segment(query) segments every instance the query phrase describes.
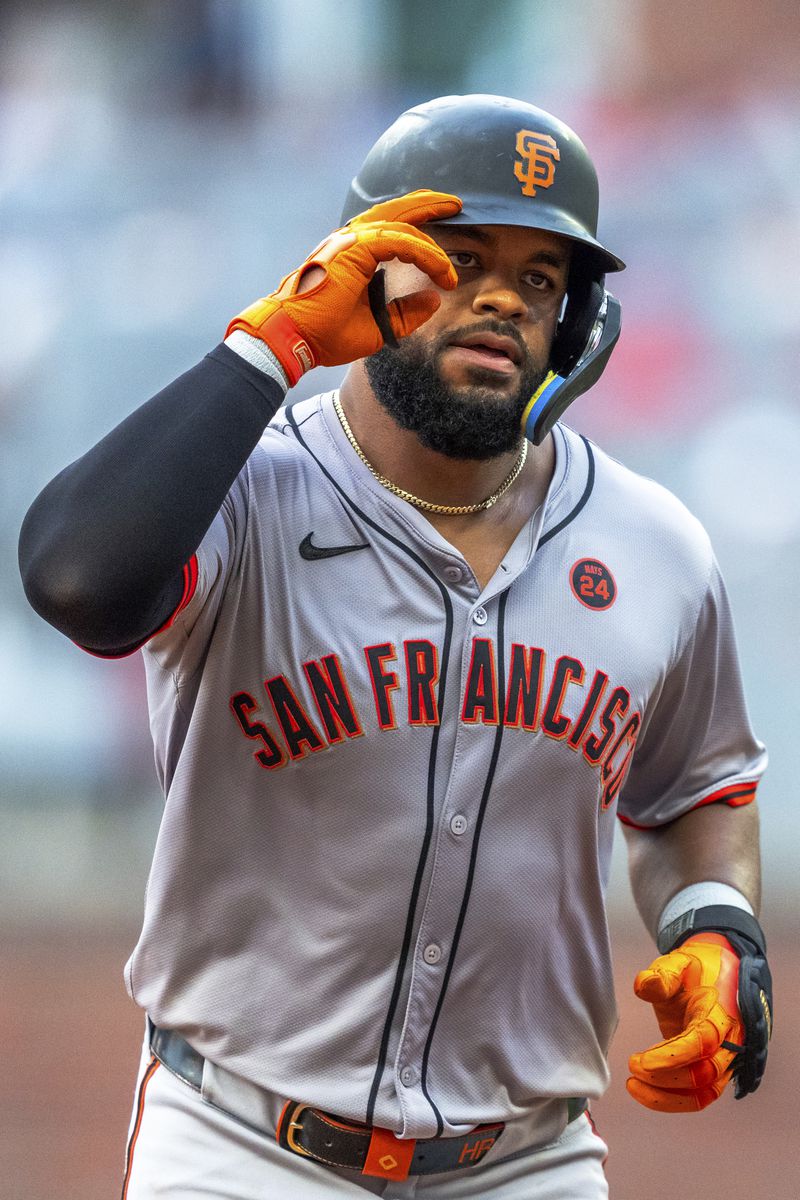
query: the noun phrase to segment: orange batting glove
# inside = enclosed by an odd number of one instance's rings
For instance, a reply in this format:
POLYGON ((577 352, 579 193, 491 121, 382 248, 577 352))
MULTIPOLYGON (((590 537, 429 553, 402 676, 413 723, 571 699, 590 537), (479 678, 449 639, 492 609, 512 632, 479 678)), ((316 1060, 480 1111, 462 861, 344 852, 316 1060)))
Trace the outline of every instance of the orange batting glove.
POLYGON ((630 1057, 629 1068, 633 1077, 627 1080, 627 1091, 641 1104, 656 1111, 683 1112, 699 1111, 717 1099, 729 1082, 731 1065, 743 1042, 744 1031, 737 1000, 739 958, 725 935, 706 931, 686 940, 680 947, 660 957, 635 977, 634 990, 638 998, 652 1003, 664 1041, 630 1057))
MULTIPOLYGON (((373 206, 325 239, 298 269, 285 277, 275 292, 249 306, 230 323, 226 335, 239 328, 265 342, 282 365, 292 387, 306 371, 317 365, 341 365, 375 353, 386 341, 373 315, 368 288, 380 263, 396 258, 415 265, 441 288, 452 289, 457 285, 458 275, 444 251, 416 226, 457 214, 462 202, 453 195, 426 190, 420 190, 373 206), (314 267, 324 270, 323 277, 305 290, 301 288, 304 275, 314 267)), ((425 322, 439 307, 440 298, 432 288, 392 300, 380 314, 383 322, 388 318, 388 337, 405 337, 425 322)))

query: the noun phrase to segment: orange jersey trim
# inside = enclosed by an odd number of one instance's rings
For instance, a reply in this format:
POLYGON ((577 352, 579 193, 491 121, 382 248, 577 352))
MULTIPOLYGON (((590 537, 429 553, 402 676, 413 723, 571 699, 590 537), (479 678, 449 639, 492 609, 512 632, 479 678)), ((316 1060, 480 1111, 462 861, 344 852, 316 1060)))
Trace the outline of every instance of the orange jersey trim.
POLYGON ((158 1059, 153 1056, 146 1070, 140 1085, 137 1103, 137 1113, 134 1126, 127 1149, 125 1171, 122 1190, 121 1200, 126 1200, 130 1180, 133 1157, 142 1122, 146 1090, 148 1085, 160 1063, 158 1059))
MULTIPOLYGON (((731 807, 745 806, 755 800, 758 785, 758 781, 747 781, 736 784, 732 784, 720 789, 699 801, 687 811, 694 811, 699 808, 714 803, 724 803, 731 807)), ((659 825, 646 825, 637 823, 621 813, 617 813, 618 819, 624 824, 633 828, 647 831, 663 827, 659 825)))
POLYGON ((736 807, 746 805, 755 799, 758 781, 750 781, 731 785, 715 792, 697 803, 694 807, 697 808, 712 803, 723 802, 730 806, 736 807))

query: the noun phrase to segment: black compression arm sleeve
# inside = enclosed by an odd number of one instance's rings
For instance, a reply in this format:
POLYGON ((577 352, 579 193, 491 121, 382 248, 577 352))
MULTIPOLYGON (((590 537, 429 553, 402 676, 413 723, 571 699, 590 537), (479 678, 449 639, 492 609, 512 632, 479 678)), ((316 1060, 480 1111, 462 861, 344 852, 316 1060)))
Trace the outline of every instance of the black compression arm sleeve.
POLYGON ((20 569, 28 600, 43 618, 82 646, 104 653, 120 652, 140 644, 167 620, 181 599, 184 566, 196 550, 235 479, 284 397, 280 386, 222 344, 195 366, 134 412, 87 453, 53 479, 33 503, 22 526, 19 550, 20 569))

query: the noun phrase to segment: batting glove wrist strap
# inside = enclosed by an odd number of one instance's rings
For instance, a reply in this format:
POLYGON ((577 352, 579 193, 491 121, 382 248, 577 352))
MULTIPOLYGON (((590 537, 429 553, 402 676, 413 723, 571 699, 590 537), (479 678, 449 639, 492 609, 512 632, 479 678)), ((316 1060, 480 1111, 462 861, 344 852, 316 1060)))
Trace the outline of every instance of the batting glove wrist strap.
POLYGON ((731 934, 743 936, 762 957, 766 957, 766 941, 764 933, 756 918, 741 908, 729 905, 711 905, 688 910, 663 928, 658 935, 657 944, 660 953, 665 954, 681 945, 689 936, 704 931, 711 931, 725 934, 733 942, 731 934))

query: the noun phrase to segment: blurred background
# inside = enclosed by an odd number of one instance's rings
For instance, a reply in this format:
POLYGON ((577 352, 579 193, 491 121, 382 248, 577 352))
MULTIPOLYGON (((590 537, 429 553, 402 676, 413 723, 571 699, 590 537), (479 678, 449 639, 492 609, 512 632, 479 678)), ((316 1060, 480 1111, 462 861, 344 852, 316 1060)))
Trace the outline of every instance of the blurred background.
MULTIPOLYGON (((6 2, 0 5, 0 769, 2 959, 0 994, 5 1070, 0 1078, 0 1193, 6 1200, 103 1199, 118 1194, 142 1018, 124 992, 121 970, 135 939, 160 808, 148 731, 140 656, 110 664, 87 657, 37 618, 25 602, 16 565, 16 539, 25 510, 43 485, 119 420, 218 342, 231 315, 276 284, 337 223, 348 181, 377 135, 407 106, 449 92, 488 91, 529 99, 573 125, 590 148, 601 179, 600 238, 630 264, 611 284, 623 304, 623 337, 600 384, 571 408, 568 420, 632 467, 670 486, 707 525, 730 587, 753 722, 772 754, 760 797, 764 819, 765 913, 779 998, 770 1069, 760 1093, 739 1106, 729 1096, 696 1118, 660 1117, 637 1108, 624 1091, 626 1055, 656 1039, 653 1017, 629 998, 632 976, 653 950, 632 906, 621 853, 615 863, 612 902, 621 1021, 612 1056, 613 1086, 595 1113, 612 1150, 608 1168, 615 1200, 673 1200, 675 1189, 710 1200, 740 1194, 786 1200, 800 1197, 800 1161, 792 1114, 800 1054, 786 1033, 800 983, 796 954, 799 832, 792 757, 798 713, 794 672, 800 672, 796 603, 800 572, 800 289, 800 12, 796 0, 492 0, 127 0, 127 4, 6 2)), ((302 395, 333 385, 340 373, 320 370, 301 382, 302 395)))

